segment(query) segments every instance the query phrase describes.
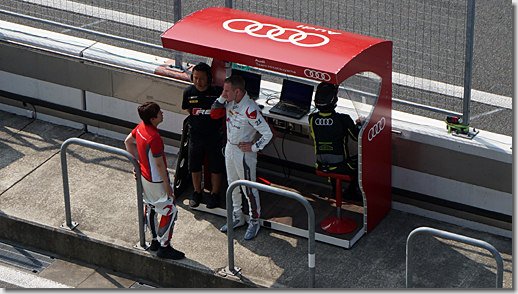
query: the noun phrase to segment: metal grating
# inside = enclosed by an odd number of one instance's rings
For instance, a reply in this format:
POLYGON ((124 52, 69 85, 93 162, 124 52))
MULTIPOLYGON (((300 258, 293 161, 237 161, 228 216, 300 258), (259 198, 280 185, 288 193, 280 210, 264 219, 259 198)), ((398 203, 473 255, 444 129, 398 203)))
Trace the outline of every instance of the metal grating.
POLYGON ((56 260, 54 257, 41 254, 25 249, 21 247, 15 246, 5 243, 0 242, 0 263, 15 267, 34 273, 38 274, 45 269, 56 260))

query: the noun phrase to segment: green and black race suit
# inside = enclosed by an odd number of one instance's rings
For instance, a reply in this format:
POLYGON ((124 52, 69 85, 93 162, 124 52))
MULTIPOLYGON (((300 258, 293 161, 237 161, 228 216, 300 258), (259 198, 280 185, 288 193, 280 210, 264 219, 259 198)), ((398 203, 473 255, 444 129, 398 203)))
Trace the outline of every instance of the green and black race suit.
POLYGON ((311 134, 314 141, 315 151, 317 160, 316 167, 319 170, 332 173, 347 174, 355 173, 357 169, 357 156, 351 157, 348 148, 348 137, 351 137, 354 141, 358 141, 358 136, 361 126, 355 124, 349 115, 338 113, 334 111, 330 113, 314 113, 309 116, 309 121, 311 129, 311 134))

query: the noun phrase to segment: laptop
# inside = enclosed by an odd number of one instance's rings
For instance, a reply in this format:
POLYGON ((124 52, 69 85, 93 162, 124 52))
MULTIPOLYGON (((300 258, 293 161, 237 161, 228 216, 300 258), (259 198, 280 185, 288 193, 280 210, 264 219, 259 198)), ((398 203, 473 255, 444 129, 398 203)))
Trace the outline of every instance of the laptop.
POLYGON ((309 112, 313 95, 314 86, 290 80, 284 79, 282 88, 280 96, 280 101, 273 107, 268 112, 299 119, 301 118, 309 112))
POLYGON ((231 75, 238 75, 242 77, 245 81, 245 89, 251 99, 256 100, 259 96, 260 93, 261 75, 256 73, 248 72, 236 69, 232 69, 232 71, 231 75))

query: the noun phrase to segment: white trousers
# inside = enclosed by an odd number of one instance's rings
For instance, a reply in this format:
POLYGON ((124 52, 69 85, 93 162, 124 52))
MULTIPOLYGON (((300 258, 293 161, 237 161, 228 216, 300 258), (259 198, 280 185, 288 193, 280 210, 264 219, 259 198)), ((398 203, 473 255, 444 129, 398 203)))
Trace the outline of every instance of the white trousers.
POLYGON ((163 247, 168 246, 172 237, 175 222, 177 219, 178 210, 172 198, 168 196, 165 191, 164 183, 156 183, 150 182, 143 177, 142 176, 143 197, 146 204, 145 214, 146 216, 146 224, 149 229, 153 239, 157 239, 163 247), (160 222, 157 224, 157 213, 161 215, 160 222))
MULTIPOLYGON (((257 154, 254 152, 242 152, 238 146, 227 143, 225 149, 225 159, 228 185, 237 180, 249 180, 255 182, 256 180, 256 176, 257 154)), ((260 216, 261 208, 258 190, 243 186, 242 189, 246 197, 250 209, 249 212, 250 219, 258 219, 260 216)), ((234 213, 242 213, 242 197, 239 187, 233 190, 232 195, 233 209, 234 213)))

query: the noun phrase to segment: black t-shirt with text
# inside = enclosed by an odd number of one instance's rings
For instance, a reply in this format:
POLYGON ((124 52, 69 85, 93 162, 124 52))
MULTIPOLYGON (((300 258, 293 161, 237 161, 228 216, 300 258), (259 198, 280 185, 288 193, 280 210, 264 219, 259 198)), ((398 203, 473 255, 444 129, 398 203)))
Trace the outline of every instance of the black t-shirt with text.
POLYGON ((194 132, 205 135, 214 135, 219 134, 222 126, 222 119, 215 120, 210 117, 211 106, 217 98, 221 95, 223 88, 219 86, 211 84, 207 90, 202 92, 198 91, 194 85, 191 86, 185 89, 183 95, 182 109, 191 109, 190 121, 189 119, 191 133, 194 132))

